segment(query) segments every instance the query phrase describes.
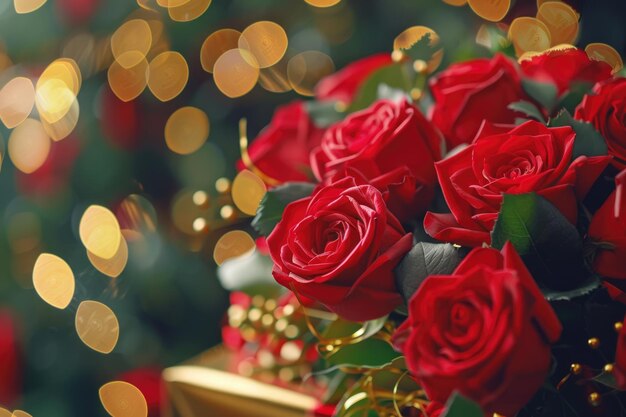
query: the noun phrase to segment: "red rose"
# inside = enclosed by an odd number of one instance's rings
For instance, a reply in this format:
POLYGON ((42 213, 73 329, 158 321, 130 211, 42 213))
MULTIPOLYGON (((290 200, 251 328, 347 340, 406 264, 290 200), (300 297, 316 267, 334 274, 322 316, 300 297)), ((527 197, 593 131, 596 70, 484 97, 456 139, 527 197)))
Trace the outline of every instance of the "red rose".
MULTIPOLYGON (((589 237, 596 247, 596 251, 593 260, 593 267, 594 271, 606 278, 621 280, 626 280, 626 193, 624 189, 626 181, 626 169, 616 177, 617 188, 596 212, 593 217, 588 232, 589 237)), ((626 303, 626 295, 623 290, 626 284, 604 282, 613 298, 626 303)))
POLYGON ((412 236, 404 231, 400 223, 386 207, 382 193, 370 184, 359 184, 351 176, 334 183, 321 187, 311 196, 291 203, 285 208, 282 219, 267 239, 268 244, 274 264, 273 275, 279 283, 297 293, 321 303, 348 320, 363 321, 383 316, 402 303, 402 299, 395 287, 393 269, 404 255, 411 249, 412 236))
POLYGON ((619 169, 626 168, 626 78, 616 78, 604 83, 600 83, 595 86, 592 94, 586 95, 581 103, 576 110, 575 118, 590 122, 602 135, 605 139, 608 147, 609 153, 614 157, 612 164, 619 169))
POLYGON ((409 368, 424 388, 429 399, 443 404, 455 390, 480 404, 487 414, 496 413, 512 416, 528 402, 544 381, 549 371, 551 360, 550 344, 558 341, 562 327, 550 305, 545 299, 519 256, 508 242, 501 252, 488 248, 475 248, 451 275, 431 276, 426 279, 411 299, 409 305, 409 318, 403 326, 410 328, 410 334, 402 347, 409 368))
MULTIPOLYGON (((291 181, 306 181, 311 179, 311 169, 309 165, 309 152, 319 144, 323 130, 317 127, 309 117, 302 101, 295 101, 277 109, 269 126, 264 129, 251 144, 248 151, 252 163, 264 174, 276 180, 281 183, 291 181)), ((244 163, 240 160, 237 165, 239 170, 246 169, 244 163)))
POLYGON ((566 218, 575 224, 577 217, 577 201, 584 197, 595 180, 608 163, 610 156, 591 157, 581 156, 572 161, 575 133, 570 127, 549 128, 539 122, 529 121, 508 131, 499 133, 497 128, 484 129, 473 143, 458 153, 437 163, 436 168, 440 184, 451 214, 437 214, 428 212, 424 220, 424 226, 428 234, 439 240, 470 246, 479 246, 490 241, 490 234, 500 209, 503 194, 519 194, 535 192, 555 205, 566 218))
POLYGON ((12 315, 7 311, 0 311, 0 404, 6 406, 15 405, 20 395, 21 377, 21 367, 19 361, 19 354, 16 325, 12 315))
POLYGON ((381 68, 393 63, 390 54, 386 53, 380 53, 361 59, 350 64, 334 74, 323 78, 317 85, 315 89, 315 95, 317 99, 322 101, 329 100, 338 101, 346 105, 352 102, 360 87, 372 73, 381 68))
POLYGON ((518 69, 515 64, 503 55, 499 54, 490 59, 477 59, 451 65, 431 81, 430 88, 435 102, 432 112, 431 119, 443 134, 450 149, 462 143, 470 143, 474 138, 484 120, 494 123, 513 124, 517 114, 508 108, 509 104, 525 99, 518 69))
POLYGON ((434 161, 440 159, 440 138, 432 126, 417 109, 405 101, 395 102, 380 99, 368 108, 353 114, 332 126, 325 132, 320 145, 311 153, 311 164, 316 177, 321 181, 334 177, 348 169, 355 169, 370 180, 390 172, 402 166, 406 166, 419 184, 431 185, 435 183, 434 161))
POLYGON ((620 390, 626 390, 626 317, 623 324, 623 325, 619 332, 617 345, 616 350, 615 362, 613 370, 613 374, 615 378, 617 385, 620 390))
POLYGON ((573 83, 577 83, 584 82, 593 84, 611 77, 612 68, 606 62, 591 60, 584 51, 574 48, 569 49, 551 50, 526 60, 522 61, 521 66, 523 73, 527 76, 537 81, 551 83, 556 85, 559 95, 569 90, 573 83))

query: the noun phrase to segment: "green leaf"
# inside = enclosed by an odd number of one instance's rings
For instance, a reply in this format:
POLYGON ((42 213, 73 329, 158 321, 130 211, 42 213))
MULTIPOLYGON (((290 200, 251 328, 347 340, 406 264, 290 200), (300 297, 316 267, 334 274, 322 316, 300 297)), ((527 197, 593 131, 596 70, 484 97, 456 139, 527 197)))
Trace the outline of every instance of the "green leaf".
POLYGON ((534 193, 516 195, 504 194, 502 206, 491 235, 493 247, 501 249, 508 240, 512 243, 537 282, 543 287, 564 291, 578 288, 585 279, 585 270, 582 253, 582 240, 575 226, 566 219, 555 206, 542 197, 534 193))
POLYGON ((409 251, 395 269, 395 273, 396 285, 402 295, 407 302, 419 287, 424 280, 430 275, 441 274, 445 275, 451 274, 464 257, 465 251, 450 244, 419 242, 409 251))
POLYGON ((530 79, 522 79, 522 86, 525 92, 547 110, 551 111, 556 105, 558 101, 558 91, 556 87, 553 83, 546 83, 537 81, 530 79))
POLYGON ((559 291, 545 290, 543 291, 544 295, 547 300, 552 301, 569 300, 587 295, 591 293, 601 285, 601 280, 597 276, 593 275, 579 286, 573 290, 565 291, 559 291))
POLYGON ((381 367, 391 362, 402 355, 395 351, 389 342, 375 338, 369 338, 361 342, 354 344, 342 346, 336 353, 327 358, 327 362, 331 365, 346 367, 369 367, 376 368, 381 367))
POLYGON ((337 102, 331 101, 317 102, 319 101, 309 101, 305 104, 308 115, 316 126, 320 128, 325 128, 341 120, 345 117, 345 113, 337 110, 337 102))
POLYGON ((602 135, 589 123, 574 119, 567 110, 562 110, 556 117, 551 119, 548 124, 550 127, 569 126, 573 128, 576 133, 573 156, 574 159, 582 155, 591 156, 600 156, 607 155, 608 149, 605 141, 602 135))
POLYGON ((441 417, 483 417, 484 413, 479 405, 473 401, 463 396, 459 392, 454 392, 449 398, 444 411, 441 417))
POLYGON ((592 380, 604 385, 613 389, 620 389, 617 384, 617 383, 613 374, 609 372, 603 372, 598 375, 592 378, 592 380))
POLYGON ((324 330, 323 334, 324 338, 342 338, 351 335, 358 331, 361 334, 360 339, 364 340, 373 336, 381 330, 386 322, 387 322, 388 316, 384 316, 379 318, 362 323, 360 323, 344 320, 340 318, 331 322, 324 330))
POLYGON ((571 113, 575 111, 576 107, 580 104, 584 96, 589 93, 592 89, 594 84, 589 82, 582 81, 572 82, 567 92, 560 97, 559 102, 559 107, 565 109, 571 113))
POLYGON ((261 234, 266 236, 270 234, 278 222, 281 220, 283 211, 287 204, 310 195, 314 188, 314 184, 301 182, 290 182, 269 190, 265 195, 260 204, 256 215, 252 221, 252 226, 261 234))
POLYGON ((347 111, 352 112, 366 108, 379 98, 379 86, 385 85, 392 89, 400 90, 405 92, 410 90, 410 86, 407 73, 403 64, 392 64, 379 69, 369 76, 365 82, 361 86, 355 98, 347 111))
POLYGON ((542 122, 540 123, 545 123, 545 120, 541 112, 533 103, 526 101, 520 101, 509 104, 508 107, 510 109, 519 112, 536 120, 542 122))

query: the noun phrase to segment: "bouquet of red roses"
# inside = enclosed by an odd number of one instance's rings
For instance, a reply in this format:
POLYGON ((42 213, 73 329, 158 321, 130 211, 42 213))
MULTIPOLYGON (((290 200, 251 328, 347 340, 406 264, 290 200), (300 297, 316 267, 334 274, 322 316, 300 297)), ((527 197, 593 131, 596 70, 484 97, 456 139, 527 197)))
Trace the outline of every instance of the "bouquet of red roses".
POLYGON ((313 101, 298 101, 279 108, 269 126, 244 151, 240 167, 254 172, 269 187, 251 224, 264 237, 275 280, 291 292, 317 345, 317 356, 303 349, 314 374, 328 379, 338 402, 334 415, 458 417, 499 416, 625 416, 626 408, 626 331, 623 327, 626 298, 626 83, 616 58, 564 45, 529 54, 515 36, 490 57, 455 63, 435 74, 442 57, 434 31, 416 26, 397 37, 392 54, 375 55, 353 63, 318 84, 313 101))

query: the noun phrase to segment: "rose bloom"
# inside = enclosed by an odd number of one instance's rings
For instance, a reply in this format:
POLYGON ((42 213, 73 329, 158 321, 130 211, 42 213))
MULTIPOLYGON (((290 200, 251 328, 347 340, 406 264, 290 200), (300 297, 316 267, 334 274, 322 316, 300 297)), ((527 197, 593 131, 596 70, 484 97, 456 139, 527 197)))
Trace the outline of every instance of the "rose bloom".
POLYGON ((585 96, 583 100, 576 110, 575 115, 576 119, 587 121, 591 123, 602 135, 605 139, 608 147, 609 152, 613 157, 612 163, 616 168, 621 169, 626 168, 626 79, 622 78, 615 78, 604 83, 600 83, 595 86, 592 93, 585 96))
POLYGON ((432 126, 416 108, 404 100, 396 102, 381 99, 368 108, 353 114, 332 126, 325 132, 320 145, 311 153, 311 164, 317 179, 325 183, 343 177, 348 170, 358 171, 360 176, 370 181, 375 181, 385 176, 401 176, 400 182, 411 181, 418 199, 427 205, 431 198, 436 178, 433 162, 440 159, 440 137, 432 126), (399 168, 404 174, 398 174, 399 168))
POLYGON ((456 154, 435 164, 437 173, 445 199, 451 212, 450 214, 439 214, 428 212, 424 220, 424 226, 428 234, 437 239, 466 246, 480 246, 491 241, 490 235, 498 215, 504 194, 520 194, 534 192, 550 201, 574 225, 577 218, 577 202, 583 198, 611 158, 605 156, 593 157, 581 156, 572 161, 575 133, 570 127, 549 128, 537 121, 529 121, 510 130, 484 125, 475 142, 456 154))
POLYGON ((588 83, 593 84, 611 77, 612 69, 610 65, 602 61, 591 60, 584 51, 576 48, 568 48, 570 49, 551 50, 521 62, 522 72, 528 77, 540 82, 553 83, 557 88, 559 95, 568 91, 574 83, 588 83))
POLYGON ((615 362, 613 372, 615 379, 617 385, 620 390, 626 390, 626 317, 619 333, 617 345, 616 350, 615 362))
POLYGON ((315 87, 315 96, 317 100, 324 101, 338 101, 346 105, 350 104, 362 85, 370 75, 379 69, 392 64, 391 54, 386 53, 380 53, 356 61, 348 65, 341 70, 333 74, 323 78, 315 87))
POLYGON ((402 300, 395 287, 393 269, 412 246, 412 235, 405 232, 397 218, 387 210, 382 193, 371 184, 360 184, 354 177, 347 177, 335 183, 320 187, 312 196, 290 203, 285 209, 281 220, 267 239, 271 256, 274 262, 273 274, 278 283, 295 292, 323 304, 332 311, 349 320, 360 321, 369 320, 385 315, 401 304, 402 300))
MULTIPOLYGON (((280 183, 291 181, 308 181, 312 178, 309 162, 309 152, 319 144, 323 130, 317 127, 309 117, 302 101, 295 101, 277 109, 270 124, 264 129, 250 145, 248 151, 252 163, 264 174, 280 183)), ((247 168, 241 159, 238 163, 238 170, 247 168)))
POLYGON ((626 169, 616 177, 617 188, 594 214, 587 234, 596 247, 596 251, 593 260, 593 270, 605 278, 613 279, 612 283, 605 280, 604 284, 608 290, 611 297, 626 304, 626 293, 622 290, 626 288, 626 267, 626 193, 624 189, 626 180, 626 169))
POLYGON ((556 315, 544 297, 512 245, 507 243, 501 252, 488 248, 475 248, 463 261, 451 275, 429 276, 409 301, 409 317, 398 331, 408 333, 408 337, 401 347, 406 357, 408 367, 421 384, 432 401, 444 403, 455 390, 480 404, 487 416, 493 413, 512 416, 528 402, 547 377, 551 362, 550 344, 559 340, 562 327, 556 315))
POLYGON ((460 144, 472 142, 484 119, 493 123, 504 124, 513 124, 517 113, 507 108, 509 104, 525 99, 525 95, 522 89, 519 71, 515 63, 503 55, 499 54, 490 59, 476 59, 451 65, 430 81, 430 88, 435 102, 432 112, 431 119, 436 126, 443 134, 450 150, 460 144))

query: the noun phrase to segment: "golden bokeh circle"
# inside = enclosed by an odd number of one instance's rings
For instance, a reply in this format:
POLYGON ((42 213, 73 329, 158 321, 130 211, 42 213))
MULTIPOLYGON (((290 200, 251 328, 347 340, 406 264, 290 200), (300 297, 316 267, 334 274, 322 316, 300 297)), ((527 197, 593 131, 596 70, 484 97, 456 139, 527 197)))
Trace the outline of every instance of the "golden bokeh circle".
POLYGON ((152 32, 149 24, 144 19, 132 19, 121 25, 113 34, 110 40, 112 53, 116 61, 124 68, 131 68, 137 65, 148 53, 152 44, 152 32), (127 52, 138 52, 129 54, 127 52))
POLYGON ((51 142, 42 124, 37 120, 28 118, 12 131, 8 141, 8 153, 13 163, 17 169, 24 173, 29 174, 40 168, 46 160, 49 154, 51 146, 51 142))
POLYGON ((27 411, 19 410, 14 410, 12 414, 12 417, 33 417, 31 414, 26 412, 27 411))
POLYGON ((467 4, 467 0, 443 0, 443 2, 449 5, 458 7, 463 6, 466 4, 467 4))
POLYGON ((287 72, 288 68, 288 60, 284 58, 276 64, 270 67, 266 68, 260 70, 259 78, 258 82, 261 87, 268 91, 275 93, 281 93, 289 91, 292 89, 289 81, 287 72))
POLYGON ((116 217, 120 225, 123 230, 130 230, 135 232, 140 235, 155 232, 157 225, 157 214, 155 209, 151 202, 146 198, 137 194, 129 194, 120 204, 116 211, 116 217))
POLYGON ((195 107, 187 106, 175 111, 168 119, 166 123, 164 132, 166 144, 170 150, 176 153, 184 155, 190 154, 200 149, 209 137, 210 124, 207 116, 205 112, 195 107))
POLYGON ((157 4, 162 7, 166 8, 179 7, 184 5, 190 2, 192 0, 156 0, 157 4))
MULTIPOLYGON (((24 14, 32 12, 37 10, 45 4, 48 0, 13 0, 15 11, 19 14, 24 14)), ((7 1, 9 0, 4 0, 7 1)))
POLYGON ((112 258, 108 259, 101 258, 88 251, 87 254, 89 260, 93 267, 103 274, 116 279, 124 270, 128 261, 128 246, 123 236, 122 235, 117 252, 112 258))
POLYGON ((255 86, 258 79, 260 70, 257 65, 251 65, 250 62, 254 62, 254 57, 248 51, 239 49, 231 49, 222 54, 217 60, 213 68, 214 72, 214 80, 219 90, 225 95, 230 98, 234 98, 242 96, 249 92, 255 86))
POLYGON ((152 59, 149 65, 148 87, 155 97, 161 101, 168 101, 174 98, 180 94, 186 85, 189 77, 189 69, 186 60, 180 53, 172 51, 165 51, 152 59))
POLYGON ((168 14, 170 18, 174 21, 181 22, 188 22, 196 19, 202 15, 208 9, 212 2, 212 0, 191 0, 186 3, 182 5, 168 8, 168 14))
POLYGON ((99 302, 90 300, 82 301, 76 312, 75 321, 75 328, 78 335, 82 342, 90 348, 100 353, 107 354, 111 352, 115 347, 119 338, 119 322, 114 312, 107 306, 99 302))
POLYGON ((41 120, 44 129, 51 139, 55 141, 59 141, 70 135, 77 125, 80 113, 79 100, 74 100, 66 114, 60 119, 52 123, 48 122, 45 118, 41 120))
POLYGON ((234 230, 226 233, 220 237, 215 246, 213 254, 214 259, 217 265, 219 265, 228 260, 249 253, 255 249, 255 242, 249 234, 241 230, 234 230))
POLYGON ((129 383, 121 381, 112 381, 102 386, 99 390, 100 401, 107 412, 114 417, 147 417, 148 413, 148 409, 146 399, 140 390, 133 385, 129 383))
POLYGON ((6 409, 1 406, 0 407, 0 417, 12 417, 13 415, 10 411, 6 409))
POLYGON ((316 84, 323 78, 331 74, 335 71, 335 67, 331 58, 327 55, 318 51, 306 51, 296 55, 289 60, 287 67, 287 74, 290 85, 297 93, 307 96, 313 96, 316 84))
POLYGON ((110 259, 114 257, 118 251, 121 239, 122 239, 119 224, 113 213, 108 209, 102 206, 96 205, 91 205, 86 209, 81 218, 79 226, 79 235, 83 244, 88 251, 100 258, 106 259, 110 259))
POLYGON ((618 52, 614 48, 607 44, 603 43, 590 43, 585 47, 585 51, 590 59, 594 60, 603 61, 609 64, 613 68, 612 73, 614 74, 620 71, 623 67, 623 62, 622 58, 618 52))
POLYGON ((503 19, 511 8, 512 0, 466 0, 472 10, 480 17, 491 22, 498 22, 503 19))
POLYGON ((204 41, 201 47, 200 55, 200 59, 202 67, 206 72, 212 73, 215 64, 219 57, 228 50, 235 49, 238 47, 238 43, 241 33, 236 30, 227 28, 218 30, 209 35, 204 41))
POLYGON ((320 8, 324 8, 331 7, 338 4, 342 0, 305 0, 306 3, 312 6, 320 8))
POLYGON ((4 123, 6 127, 10 129, 14 128, 23 122, 28 117, 32 110, 35 103, 35 89, 31 80, 25 77, 15 77, 8 82, 0 91, 0 120, 4 123))
POLYGON ((252 24, 243 31, 239 39, 238 45, 241 50, 249 51, 254 56, 255 60, 248 62, 252 65, 257 65, 261 68, 267 68, 279 62, 286 52, 288 45, 288 39, 285 31, 279 24, 269 21, 260 21, 252 24))
POLYGON ((65 309, 69 304, 73 297, 75 289, 75 278, 71 268, 64 260, 55 255, 47 253, 42 253, 38 257, 33 268, 32 278, 35 291, 45 302, 58 309, 65 309))
POLYGON ((410 48, 426 36, 429 36, 429 46, 436 50, 427 64, 426 68, 428 73, 435 71, 439 66, 443 58, 443 51, 440 45, 440 39, 437 33, 432 29, 428 27, 419 25, 410 27, 402 32, 394 39, 393 46, 394 53, 398 56, 397 51, 401 52, 410 48))
POLYGON ((535 51, 541 52, 547 50, 551 45, 551 36, 548 27, 541 20, 531 17, 519 17, 514 19, 509 28, 508 37, 512 41, 517 55, 519 56, 526 52, 535 51))
POLYGON ((565 3, 558 1, 551 1, 543 4, 539 7, 536 18, 546 24, 550 32, 552 45, 567 44, 571 44, 575 42, 578 35, 579 25, 579 15, 572 7, 565 3))
POLYGON ((248 170, 243 170, 237 174, 232 185, 231 195, 234 203, 243 213, 250 215, 255 215, 259 205, 266 192, 266 186, 262 179, 252 172, 248 170))
POLYGON ((137 51, 131 51, 124 54, 134 55, 141 58, 138 64, 129 68, 123 68, 117 60, 112 63, 109 68, 107 74, 109 85, 114 94, 122 101, 127 102, 136 98, 143 92, 147 85, 149 65, 145 58, 137 51))
POLYGON ((35 90, 35 103, 41 119, 51 123, 55 123, 65 116, 72 106, 75 101, 80 89, 82 81, 82 77, 78 66, 74 60, 67 58, 62 58, 54 61, 42 72, 37 82, 35 90))

